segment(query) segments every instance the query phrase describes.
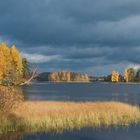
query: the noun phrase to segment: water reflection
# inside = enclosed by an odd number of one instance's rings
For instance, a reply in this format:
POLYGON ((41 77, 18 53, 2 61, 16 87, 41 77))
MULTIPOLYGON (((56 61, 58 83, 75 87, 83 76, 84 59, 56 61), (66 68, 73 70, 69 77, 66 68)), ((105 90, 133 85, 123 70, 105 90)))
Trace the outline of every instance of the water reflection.
POLYGON ((9 135, 1 137, 0 136, 0 140, 125 140, 123 139, 130 140, 139 140, 140 136, 139 130, 140 128, 140 126, 134 127, 136 126, 132 126, 129 128, 112 128, 114 127, 106 128, 95 129, 91 128, 84 128, 80 130, 69 131, 65 131, 65 132, 60 134, 58 133, 48 133, 24 134, 17 134, 9 135))
MULTIPOLYGON (((123 96, 122 101, 123 102, 127 103, 131 102, 130 99, 130 95, 127 93, 123 93, 124 98, 123 96)), ((119 93, 112 93, 112 101, 120 101, 120 98, 119 95, 120 97, 119 93)), ((133 102, 134 104, 136 103, 134 102, 133 102)), ((131 98, 131 100, 132 100, 132 99, 131 98)))
POLYGON ((112 93, 112 101, 118 101, 118 93, 112 93))
POLYGON ((28 100, 38 100, 65 101, 113 101, 119 101, 135 105, 140 105, 140 85, 132 85, 118 84, 114 84, 94 83, 50 83, 38 83, 28 86, 24 86, 23 91, 28 100))
POLYGON ((135 105, 139 105, 139 104, 136 94, 128 93, 112 93, 112 101, 120 101, 126 103, 135 105), (122 95, 122 99, 121 97, 122 95), (121 94, 121 95, 120 96, 120 94, 121 94))

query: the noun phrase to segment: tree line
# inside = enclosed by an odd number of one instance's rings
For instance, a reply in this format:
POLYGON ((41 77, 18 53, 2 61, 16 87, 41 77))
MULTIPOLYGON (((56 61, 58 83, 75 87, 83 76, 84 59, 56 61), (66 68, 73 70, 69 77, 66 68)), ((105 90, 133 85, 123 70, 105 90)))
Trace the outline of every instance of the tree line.
POLYGON ((120 75, 117 71, 112 71, 112 73, 109 77, 108 75, 108 81, 110 78, 110 81, 115 82, 140 82, 140 69, 128 68, 126 70, 125 68, 124 75, 125 76, 120 75))

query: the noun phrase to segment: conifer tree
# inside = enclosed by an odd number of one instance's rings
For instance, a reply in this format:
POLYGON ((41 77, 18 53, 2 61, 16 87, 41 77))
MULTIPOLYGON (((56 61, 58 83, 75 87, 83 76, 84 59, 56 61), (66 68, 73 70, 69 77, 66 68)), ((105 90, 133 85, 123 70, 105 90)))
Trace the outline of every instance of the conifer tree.
POLYGON ((23 78, 25 78, 25 79, 29 77, 30 75, 30 65, 26 58, 24 58, 22 59, 23 71, 23 78))

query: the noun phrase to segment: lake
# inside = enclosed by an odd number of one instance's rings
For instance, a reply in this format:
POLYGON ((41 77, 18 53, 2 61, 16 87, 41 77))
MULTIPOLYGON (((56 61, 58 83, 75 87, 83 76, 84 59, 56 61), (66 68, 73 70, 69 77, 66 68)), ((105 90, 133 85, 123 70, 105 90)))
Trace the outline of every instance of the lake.
POLYGON ((71 132, 65 132, 62 134, 44 134, 46 133, 36 134, 32 135, 24 136, 24 140, 140 140, 140 127, 132 127, 128 129, 120 128, 118 129, 116 128, 100 129, 85 128, 80 130, 81 131, 76 130, 71 132))
MULTIPOLYGON (((23 91, 25 95, 27 100, 40 101, 74 101, 78 102, 80 101, 84 102, 89 101, 118 101, 140 106, 140 85, 138 84, 121 84, 101 83, 34 83, 34 84, 27 86, 23 86, 23 91)), ((130 140, 139 140, 140 138, 140 126, 132 126, 128 128, 99 128, 101 129, 85 128, 78 130, 68 131, 61 134, 53 134, 47 133, 35 134, 31 134, 21 137, 22 140, 125 140, 123 139, 130 140)), ((16 138, 20 140, 20 137, 16 138)))
POLYGON ((138 84, 121 84, 101 83, 34 83, 34 84, 26 86, 23 87, 23 93, 24 93, 27 100, 42 101, 40 100, 55 101, 113 101, 119 101, 132 104, 135 105, 139 105, 140 107, 140 85, 138 84))

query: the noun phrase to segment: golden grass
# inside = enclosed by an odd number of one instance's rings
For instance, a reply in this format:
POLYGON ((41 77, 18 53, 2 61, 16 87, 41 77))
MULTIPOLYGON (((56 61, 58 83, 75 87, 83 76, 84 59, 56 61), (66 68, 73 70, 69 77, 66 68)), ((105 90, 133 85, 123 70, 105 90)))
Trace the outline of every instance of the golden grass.
POLYGON ((127 126, 133 124, 138 124, 140 121, 140 112, 139 108, 124 103, 116 102, 85 102, 81 103, 69 102, 22 102, 24 103, 20 104, 18 108, 13 111, 4 118, 2 124, 4 125, 0 125, 0 129, 1 133, 3 133, 11 131, 24 131, 29 132, 29 131, 33 132, 46 131, 63 132, 61 131, 66 130, 79 129, 85 127, 107 127, 112 125, 117 126, 127 126))

